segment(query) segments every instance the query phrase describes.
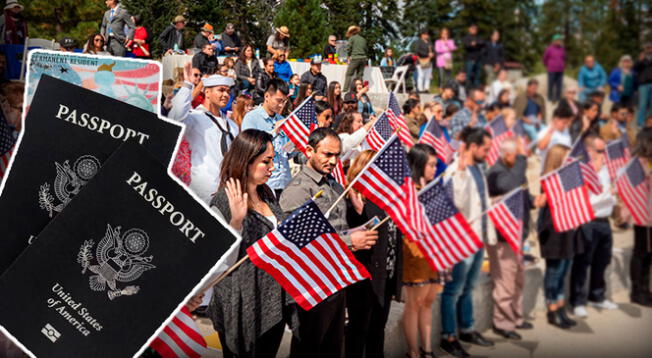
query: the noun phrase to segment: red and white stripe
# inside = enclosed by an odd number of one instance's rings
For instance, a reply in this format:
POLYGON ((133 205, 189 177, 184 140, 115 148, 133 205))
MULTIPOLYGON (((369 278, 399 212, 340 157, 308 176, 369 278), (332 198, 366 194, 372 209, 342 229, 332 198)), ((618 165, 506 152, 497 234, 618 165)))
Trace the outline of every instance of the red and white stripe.
POLYGON ((558 173, 556 172, 544 177, 541 181, 541 185, 546 195, 550 209, 554 228, 558 232, 564 232, 578 227, 581 225, 594 219, 594 212, 590 204, 588 192, 586 186, 581 186, 564 193, 564 191, 558 173))
MULTIPOLYGON (((647 176, 643 182, 636 186, 633 186, 626 172, 624 172, 617 179, 615 183, 619 195, 631 213, 634 224, 640 226, 652 226, 652 188, 651 177, 647 176)), ((638 158, 634 156, 629 165, 634 165, 638 158)))
POLYGON ((384 138, 380 135, 373 125, 371 129, 365 139, 371 149, 378 151, 384 146, 386 142, 384 138))
MULTIPOLYGON (((420 139, 420 143, 428 144, 434 148, 437 154, 437 157, 441 160, 446 164, 449 164, 453 157, 455 151, 450 144, 445 138, 438 138, 428 131, 424 131, 420 139)), ((434 118, 430 120, 435 120, 434 118)))
POLYGON ((154 341, 150 345, 156 352, 164 358, 200 358, 208 351, 206 342, 200 332, 187 307, 184 306, 175 316, 154 341))
POLYGON ((514 136, 513 132, 510 130, 505 132, 498 136, 492 138, 491 146, 487 155, 486 159, 488 166, 493 166, 500 157, 500 144, 506 139, 514 136))
POLYGON ((277 229, 255 242, 247 250, 247 254, 254 264, 273 276, 278 283, 288 292, 303 309, 309 310, 334 293, 347 286, 370 277, 369 273, 355 258, 337 234, 322 234, 307 245, 300 249, 293 243, 285 239, 277 229))
POLYGON ((418 241, 427 228, 424 211, 418 198, 413 180, 409 177, 405 178, 404 183, 400 186, 391 179, 372 163, 367 169, 360 174, 357 181, 352 185, 367 198, 376 204, 390 216, 399 228, 406 236, 410 241, 418 241))
POLYGON ((622 146, 622 139, 617 141, 613 141, 607 144, 607 149, 605 152, 605 161, 609 174, 611 180, 614 181, 616 180, 618 171, 627 164, 630 158, 629 151, 627 147, 623 147, 623 156, 618 158, 611 158, 609 154, 609 146, 622 146))
POLYGON ((488 211, 488 215, 501 235, 507 242, 514 252, 517 254, 521 254, 521 240, 523 233, 523 221, 515 217, 506 206, 503 201, 488 211))
POLYGON ((296 114, 291 114, 281 125, 279 130, 283 130, 298 150, 299 150, 303 153, 305 153, 308 141, 310 134, 314 128, 307 128, 302 122, 296 114))
POLYGON ((483 247, 483 243, 478 237, 462 214, 459 212, 450 218, 433 225, 429 223, 426 234, 423 239, 418 241, 417 244, 432 269, 436 271, 442 271, 451 267, 474 254, 483 247))
POLYGON ((337 164, 333 172, 333 176, 336 181, 341 185, 346 188, 347 183, 346 176, 344 170, 342 161, 339 158, 337 164))
POLYGON ((391 108, 388 108, 386 112, 393 130, 396 131, 399 138, 404 145, 410 148, 414 145, 407 123, 404 117, 401 113, 396 114, 391 108))
POLYGON ((7 171, 9 164, 13 151, 14 150, 11 150, 4 154, 5 155, 0 156, 0 179, 4 178, 5 174, 7 171))
POLYGON ((585 163, 580 161, 580 165, 583 178, 588 189, 595 195, 599 195, 602 191, 602 186, 598 174, 590 163, 585 163))

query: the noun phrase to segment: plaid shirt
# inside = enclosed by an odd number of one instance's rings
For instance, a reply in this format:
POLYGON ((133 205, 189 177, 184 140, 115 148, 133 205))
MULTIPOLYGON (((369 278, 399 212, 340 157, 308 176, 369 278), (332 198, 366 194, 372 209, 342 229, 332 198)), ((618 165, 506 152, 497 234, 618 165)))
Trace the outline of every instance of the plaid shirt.
MULTIPOLYGON (((465 107, 455 113, 451 119, 450 128, 450 132, 451 138, 456 139, 458 135, 464 128, 464 127, 468 126, 472 119, 472 114, 471 110, 465 107)), ((478 119, 475 127, 483 127, 486 123, 486 119, 478 112, 478 119)))

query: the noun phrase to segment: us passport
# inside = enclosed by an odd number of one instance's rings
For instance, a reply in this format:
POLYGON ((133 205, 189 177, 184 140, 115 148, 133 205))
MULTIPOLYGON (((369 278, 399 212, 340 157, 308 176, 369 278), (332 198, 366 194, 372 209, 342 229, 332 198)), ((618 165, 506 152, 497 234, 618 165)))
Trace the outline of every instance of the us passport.
POLYGON ((56 216, 0 278, 0 324, 33 354, 39 357, 130 357, 135 355, 157 331, 191 297, 191 292, 206 280, 211 270, 222 263, 224 254, 235 250, 239 242, 238 236, 205 205, 197 200, 167 174, 165 167, 142 146, 127 142, 111 157, 60 214, 56 216))
POLYGON ((0 194, 0 232, 0 273, 4 272, 11 263, 33 240, 36 235, 62 210, 97 172, 105 160, 124 142, 138 143, 149 150, 157 160, 167 166, 172 158, 183 126, 159 119, 157 115, 114 99, 43 74, 24 122, 24 132, 17 149, 13 163, 7 175, 0 194))

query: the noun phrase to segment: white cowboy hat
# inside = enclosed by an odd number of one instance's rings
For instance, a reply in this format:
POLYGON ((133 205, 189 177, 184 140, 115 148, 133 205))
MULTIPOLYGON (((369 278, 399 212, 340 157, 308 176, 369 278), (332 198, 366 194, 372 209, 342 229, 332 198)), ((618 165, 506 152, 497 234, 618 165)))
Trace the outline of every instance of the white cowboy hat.
POLYGON ((16 7, 16 6, 20 8, 21 11, 24 10, 24 6, 20 4, 19 4, 17 0, 8 0, 6 1, 6 5, 4 8, 5 10, 10 9, 16 7))

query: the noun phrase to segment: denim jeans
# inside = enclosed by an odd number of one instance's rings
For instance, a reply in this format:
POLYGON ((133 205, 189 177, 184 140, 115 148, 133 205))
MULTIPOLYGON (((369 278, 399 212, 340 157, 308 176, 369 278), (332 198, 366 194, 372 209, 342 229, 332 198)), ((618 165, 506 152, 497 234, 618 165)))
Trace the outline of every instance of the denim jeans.
POLYGON ((652 83, 639 85, 638 90, 639 95, 637 121, 639 128, 643 128, 645 120, 648 116, 652 116, 652 83))
POLYGON ((457 326, 459 322, 460 331, 469 331, 473 329, 474 320, 473 315, 473 298, 472 293, 482 265, 484 254, 484 249, 481 249, 475 254, 458 263, 453 267, 452 276, 452 281, 446 283, 441 298, 442 337, 456 336, 457 326))
POLYGON ((571 265, 572 261, 571 259, 546 259, 546 266, 544 276, 544 293, 547 304, 555 303, 564 299, 564 295, 565 279, 571 265))
POLYGON ((563 72, 548 72, 548 101, 555 102, 560 100, 561 96, 563 80, 563 72))
POLYGON ((464 62, 464 67, 467 77, 467 84, 472 87, 480 86, 481 80, 481 66, 480 61, 474 61, 470 60, 464 62))

